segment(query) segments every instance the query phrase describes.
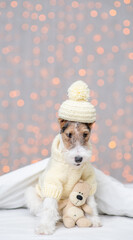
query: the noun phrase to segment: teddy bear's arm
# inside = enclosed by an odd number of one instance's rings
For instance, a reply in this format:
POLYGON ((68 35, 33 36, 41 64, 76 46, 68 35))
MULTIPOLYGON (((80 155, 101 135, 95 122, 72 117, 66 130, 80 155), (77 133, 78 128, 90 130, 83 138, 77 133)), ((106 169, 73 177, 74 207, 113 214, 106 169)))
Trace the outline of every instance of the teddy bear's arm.
POLYGON ((81 207, 84 211, 85 212, 89 214, 92 214, 92 208, 86 204, 85 204, 82 206, 81 207))
POLYGON ((66 200, 60 200, 58 203, 59 210, 61 210, 67 205, 68 199, 64 199, 66 200))

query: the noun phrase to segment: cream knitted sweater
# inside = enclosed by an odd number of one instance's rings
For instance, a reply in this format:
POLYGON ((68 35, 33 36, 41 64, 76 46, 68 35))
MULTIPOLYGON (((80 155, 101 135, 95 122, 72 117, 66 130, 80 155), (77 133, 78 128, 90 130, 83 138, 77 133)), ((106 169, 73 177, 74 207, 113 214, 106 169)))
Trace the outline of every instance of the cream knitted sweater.
MULTIPOLYGON (((36 190, 38 194, 41 198, 47 197, 51 197, 57 199, 57 200, 64 199, 68 198, 75 184, 81 179, 85 181, 87 181, 90 186, 90 195, 92 195, 95 193, 97 185, 96 182, 94 170, 90 163, 90 162, 85 163, 79 168, 77 168, 65 162, 61 151, 59 147, 60 145, 60 138, 59 133, 55 138, 52 145, 51 154, 51 158, 49 164, 47 168, 40 176, 38 182, 36 186, 36 190)), ((89 142, 89 148, 91 148, 91 144, 89 142)))

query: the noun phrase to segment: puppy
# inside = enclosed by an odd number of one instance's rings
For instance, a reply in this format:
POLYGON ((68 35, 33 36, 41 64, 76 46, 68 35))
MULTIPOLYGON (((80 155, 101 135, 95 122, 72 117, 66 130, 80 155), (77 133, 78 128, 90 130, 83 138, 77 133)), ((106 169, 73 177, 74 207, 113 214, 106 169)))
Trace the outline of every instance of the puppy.
MULTIPOLYGON (((93 123, 81 123, 77 122, 69 121, 59 118, 60 130, 59 139, 60 137, 59 146, 59 150, 62 152, 66 166, 73 167, 75 171, 80 171, 80 169, 84 164, 88 164, 92 153, 90 145, 88 145, 91 133, 93 123)), ((36 231, 39 234, 51 234, 54 232, 56 225, 60 218, 58 211, 58 204, 56 199, 50 197, 44 198, 40 196, 37 192, 35 187, 30 187, 26 192, 26 202, 27 206, 30 210, 31 213, 35 215, 40 217, 40 219, 36 231)), ((90 218, 91 218, 92 226, 97 227, 101 226, 100 220, 98 214, 95 200, 93 195, 88 197, 87 203, 92 209, 93 214, 90 218)), ((49 172, 49 165, 45 171, 49 172)), ((80 175, 79 178, 80 180, 80 175)))

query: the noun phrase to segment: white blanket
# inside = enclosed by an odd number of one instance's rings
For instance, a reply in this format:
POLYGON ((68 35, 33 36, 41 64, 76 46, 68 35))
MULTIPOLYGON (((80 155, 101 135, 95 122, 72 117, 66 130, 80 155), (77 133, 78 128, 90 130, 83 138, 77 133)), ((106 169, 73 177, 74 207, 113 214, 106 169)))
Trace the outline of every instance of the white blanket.
MULTIPOLYGON (((96 199, 98 206, 99 211, 111 215, 116 215, 133 217, 133 189, 125 186, 113 178, 106 175, 102 172, 97 169, 95 169, 96 176, 98 184, 98 188, 96 194, 96 199)), ((0 177, 0 208, 10 209, 13 208, 25 207, 24 193, 27 187, 33 184, 37 181, 39 175, 46 167, 49 160, 50 159, 46 159, 32 165, 29 165, 25 167, 4 175, 0 177)))
POLYGON ((35 234, 34 229, 36 224, 38 220, 37 218, 29 214, 29 211, 26 209, 17 209, 15 210, 1 210, 0 213, 0 239, 3 240, 70 240, 107 240, 132 240, 133 238, 133 219, 131 218, 125 217, 111 216, 105 215, 107 216, 101 216, 101 220, 103 224, 103 226, 99 228, 81 228, 75 227, 71 229, 66 229, 63 225, 62 223, 59 223, 56 230, 53 235, 41 235, 39 236, 35 234))

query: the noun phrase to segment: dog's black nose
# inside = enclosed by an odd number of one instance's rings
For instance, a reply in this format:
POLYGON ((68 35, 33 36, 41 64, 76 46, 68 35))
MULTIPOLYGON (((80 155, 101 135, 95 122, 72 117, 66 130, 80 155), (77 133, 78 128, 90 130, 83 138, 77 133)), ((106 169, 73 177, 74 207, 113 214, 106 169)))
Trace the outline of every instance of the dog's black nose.
POLYGON ((76 156, 75 158, 75 162, 78 163, 82 162, 82 160, 83 158, 79 156, 76 156))
POLYGON ((81 195, 77 195, 77 199, 80 200, 84 199, 83 198, 81 195))

